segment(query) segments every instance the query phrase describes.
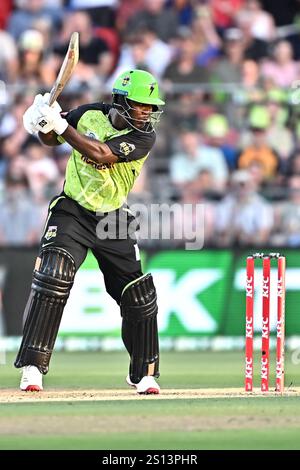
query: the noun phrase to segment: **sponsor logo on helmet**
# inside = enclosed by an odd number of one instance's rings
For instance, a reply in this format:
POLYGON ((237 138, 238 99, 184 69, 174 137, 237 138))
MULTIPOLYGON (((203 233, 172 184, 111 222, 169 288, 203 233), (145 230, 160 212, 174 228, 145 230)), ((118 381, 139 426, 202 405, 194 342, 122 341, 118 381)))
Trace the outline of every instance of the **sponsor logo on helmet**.
POLYGON ((149 85, 150 91, 149 95, 150 97, 153 92, 155 88, 155 83, 152 83, 149 85))
POLYGON ((122 90, 116 88, 112 88, 114 89, 112 90, 113 94, 118 94, 126 96, 128 96, 128 91, 122 90))
POLYGON ((123 78, 122 82, 122 86, 127 86, 130 82, 130 78, 131 77, 127 76, 123 78))
POLYGON ((120 152, 124 154, 126 156, 128 155, 136 149, 135 145, 127 142, 123 142, 121 143, 120 144, 120 152))

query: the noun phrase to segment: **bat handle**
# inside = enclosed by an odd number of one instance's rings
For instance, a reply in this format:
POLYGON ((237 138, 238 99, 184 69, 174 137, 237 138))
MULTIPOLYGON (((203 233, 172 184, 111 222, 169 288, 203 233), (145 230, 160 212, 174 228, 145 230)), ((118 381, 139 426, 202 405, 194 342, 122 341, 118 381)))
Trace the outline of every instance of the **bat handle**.
POLYGON ((55 93, 53 89, 50 92, 49 102, 48 103, 50 107, 52 106, 55 100, 55 93))

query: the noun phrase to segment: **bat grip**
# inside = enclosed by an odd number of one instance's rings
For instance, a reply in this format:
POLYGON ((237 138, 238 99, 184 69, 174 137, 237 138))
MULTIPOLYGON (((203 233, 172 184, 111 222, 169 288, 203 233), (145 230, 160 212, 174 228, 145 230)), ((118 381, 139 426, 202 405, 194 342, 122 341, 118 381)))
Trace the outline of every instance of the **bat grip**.
POLYGON ((52 106, 55 100, 55 93, 51 90, 48 104, 49 104, 50 108, 52 106))

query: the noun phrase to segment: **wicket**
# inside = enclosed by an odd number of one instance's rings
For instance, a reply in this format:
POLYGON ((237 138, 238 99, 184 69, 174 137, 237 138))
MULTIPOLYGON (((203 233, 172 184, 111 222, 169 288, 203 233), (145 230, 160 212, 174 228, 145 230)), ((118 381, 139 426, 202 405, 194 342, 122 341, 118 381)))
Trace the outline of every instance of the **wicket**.
POLYGON ((277 278, 277 321, 276 360, 276 392, 283 393, 284 389, 284 347, 285 325, 285 280, 286 260, 284 256, 278 253, 271 253, 267 254, 261 253, 256 253, 247 257, 246 276, 247 274, 246 287, 246 314, 245 359, 245 391, 250 392, 253 390, 253 365, 254 317, 254 288, 255 260, 262 259, 263 274, 262 295, 262 331, 261 354, 261 391, 266 393, 269 389, 270 349, 270 318, 271 260, 276 258, 278 271, 277 278))

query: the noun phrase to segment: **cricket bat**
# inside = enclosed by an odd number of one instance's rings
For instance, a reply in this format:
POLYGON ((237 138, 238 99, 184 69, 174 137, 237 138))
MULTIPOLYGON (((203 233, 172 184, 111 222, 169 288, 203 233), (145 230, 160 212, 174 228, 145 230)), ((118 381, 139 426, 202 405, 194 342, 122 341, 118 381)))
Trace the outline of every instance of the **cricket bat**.
POLYGON ((55 82, 50 92, 49 105, 50 106, 54 103, 57 98, 61 93, 69 80, 74 70, 79 58, 79 32, 73 32, 71 36, 67 52, 55 82))

